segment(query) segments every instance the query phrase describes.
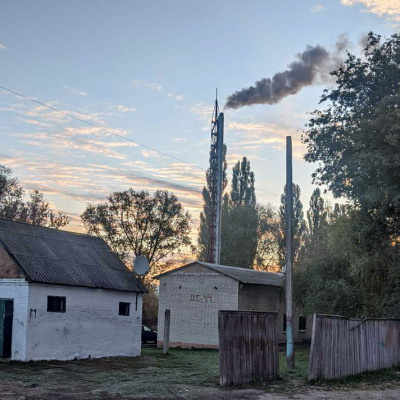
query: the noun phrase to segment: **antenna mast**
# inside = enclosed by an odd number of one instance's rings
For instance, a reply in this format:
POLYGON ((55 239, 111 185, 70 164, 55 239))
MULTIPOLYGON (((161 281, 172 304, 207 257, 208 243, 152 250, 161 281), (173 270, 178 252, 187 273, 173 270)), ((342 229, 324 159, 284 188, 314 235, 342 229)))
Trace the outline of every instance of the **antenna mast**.
POLYGON ((221 220, 222 202, 223 180, 223 152, 224 114, 219 112, 219 109, 217 97, 217 91, 212 121, 211 134, 211 146, 210 169, 212 180, 211 205, 211 221, 210 232, 209 255, 209 260, 216 264, 220 264, 221 236, 221 220))

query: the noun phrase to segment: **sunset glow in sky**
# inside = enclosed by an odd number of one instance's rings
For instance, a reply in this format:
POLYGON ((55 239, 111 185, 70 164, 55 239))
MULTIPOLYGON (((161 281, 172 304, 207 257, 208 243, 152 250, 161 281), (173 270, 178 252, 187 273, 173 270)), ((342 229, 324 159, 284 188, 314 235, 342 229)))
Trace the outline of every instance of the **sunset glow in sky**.
MULTIPOLYGON (((71 0, 67 2, 44 0, 2 1, 0 14, 0 85, 6 87, 123 136, 204 168, 208 167, 210 125, 216 86, 221 107, 229 95, 263 78, 285 70, 307 46, 321 45, 331 52, 341 34, 347 35, 349 52, 360 52, 363 37, 371 30, 386 37, 397 31, 400 24, 400 0, 251 0, 201 0, 139 1, 71 0)), ((151 150, 0 89, 0 164, 11 167, 25 189, 42 191, 53 207, 72 216, 74 221, 67 229, 83 231, 79 217, 87 203, 103 202, 107 194, 132 187, 137 190, 169 189, 175 193, 197 221, 202 204, 201 189, 205 183, 203 170, 151 150)), ((225 110, 225 133, 230 171, 236 161, 247 155, 255 172, 258 201, 278 204, 285 180, 285 136, 292 135, 294 144, 294 180, 302 187, 303 203, 308 203, 313 188, 310 175, 315 168, 302 160, 305 150, 300 141, 301 129, 307 121, 307 113, 317 108, 320 95, 327 82, 319 82, 273 105, 255 105, 234 110, 225 110)))

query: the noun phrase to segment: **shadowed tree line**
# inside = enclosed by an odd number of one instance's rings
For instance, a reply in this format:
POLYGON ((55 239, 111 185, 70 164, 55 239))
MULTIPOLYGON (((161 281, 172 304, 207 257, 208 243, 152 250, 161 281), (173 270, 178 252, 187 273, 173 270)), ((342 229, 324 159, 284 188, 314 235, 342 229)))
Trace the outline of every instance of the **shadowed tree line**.
MULTIPOLYGON (((298 266, 296 278, 297 300, 305 312, 325 312, 355 316, 399 316, 400 308, 400 152, 400 34, 395 34, 385 40, 370 32, 362 58, 349 53, 346 61, 331 74, 336 78, 336 84, 323 92, 320 103, 325 105, 326 109, 314 111, 304 131, 303 140, 307 147, 306 161, 317 163, 318 167, 313 175, 314 183, 326 185, 335 196, 347 199, 349 206, 336 206, 329 222, 318 227, 318 235, 313 234, 307 247, 308 254, 298 266)), ((327 212, 320 204, 320 214, 327 212)))
POLYGON ((49 204, 45 199, 42 193, 36 190, 29 192, 27 195, 25 190, 19 185, 18 179, 12 176, 12 170, 0 165, 0 218, 3 219, 58 229, 66 225, 70 222, 70 218, 63 213, 51 210, 49 204))

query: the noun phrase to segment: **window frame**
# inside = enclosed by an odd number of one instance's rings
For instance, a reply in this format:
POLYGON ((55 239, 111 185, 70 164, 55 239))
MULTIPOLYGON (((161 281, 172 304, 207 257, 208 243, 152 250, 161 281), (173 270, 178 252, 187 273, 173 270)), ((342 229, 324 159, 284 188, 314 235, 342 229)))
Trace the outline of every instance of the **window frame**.
POLYGON ((66 297, 64 296, 49 296, 48 294, 47 299, 47 312, 56 313, 66 313, 66 297), (52 309, 54 305, 55 305, 54 309, 52 309))
POLYGON ((299 325, 299 329, 298 329, 300 333, 303 333, 307 331, 307 318, 303 316, 299 316, 299 325), (304 329, 301 329, 301 323, 300 321, 303 321, 304 323, 304 329))
POLYGON ((125 302, 119 302, 119 311, 118 315, 123 316, 130 316, 130 309, 131 303, 125 302), (124 311, 126 312, 123 312, 124 311))

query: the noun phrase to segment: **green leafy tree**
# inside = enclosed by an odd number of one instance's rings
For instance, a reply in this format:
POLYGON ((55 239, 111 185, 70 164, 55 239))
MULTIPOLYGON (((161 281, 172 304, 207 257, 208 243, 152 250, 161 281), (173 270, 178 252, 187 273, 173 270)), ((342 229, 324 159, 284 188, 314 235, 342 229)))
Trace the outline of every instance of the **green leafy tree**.
POLYGON ((314 313, 320 313, 349 316, 356 316, 360 315, 362 300, 357 288, 356 281, 352 276, 350 263, 341 257, 328 255, 320 259, 315 259, 307 265, 307 268, 299 268, 294 271, 294 297, 297 307, 299 307, 303 315, 311 315, 314 313))
POLYGON ((336 78, 336 84, 325 90, 321 98, 321 103, 326 105, 325 109, 314 111, 302 137, 307 149, 305 160, 319 164, 313 175, 314 182, 327 185, 336 197, 346 197, 351 203, 350 209, 336 209, 331 217, 331 225, 329 229, 329 251, 346 254, 354 284, 362 299, 361 315, 384 316, 394 312, 396 301, 400 302, 400 280, 398 264, 400 234, 400 181, 398 172, 400 165, 400 115, 399 111, 400 97, 399 75, 400 65, 400 34, 395 34, 385 40, 370 32, 363 58, 348 53, 347 60, 331 74, 336 78))
POLYGON ((175 195, 166 191, 157 191, 152 195, 145 191, 136 192, 132 188, 125 191, 112 193, 107 197, 107 202, 97 205, 88 205, 81 218, 88 233, 99 236, 105 240, 111 248, 115 252, 129 265, 133 256, 144 255, 149 261, 151 275, 157 269, 164 260, 182 247, 189 246, 191 242, 189 237, 191 222, 191 216, 185 211, 175 195))
MULTIPOLYGON (((202 191, 203 203, 203 210, 200 215, 200 223, 198 237, 198 257, 200 261, 211 262, 210 257, 210 247, 212 244, 210 243, 213 207, 212 200, 212 194, 215 189, 214 186, 215 180, 213 176, 213 170, 211 167, 215 168, 217 155, 216 150, 213 146, 211 146, 210 153, 210 167, 206 172, 206 187, 204 187, 202 191)), ((227 167, 226 156, 227 148, 224 144, 223 179, 223 192, 227 185, 227 180, 226 171, 227 167)))
POLYGON ((279 258, 278 256, 279 248, 277 240, 280 224, 276 209, 271 204, 257 204, 258 224, 257 251, 256 250, 255 268, 261 270, 269 271, 270 270, 274 272, 279 268, 279 258))
POLYGON ((231 189, 230 196, 230 203, 232 207, 250 206, 255 207, 256 203, 255 188, 255 176, 253 171, 251 171, 250 163, 247 158, 248 157, 243 157, 242 162, 238 161, 233 168, 231 189))
POLYGON ((256 199, 254 186, 255 180, 254 172, 251 172, 250 163, 245 156, 242 161, 238 161, 233 168, 232 180, 230 196, 224 196, 222 215, 221 256, 221 264, 236 266, 246 268, 252 268, 254 264, 257 250, 258 230, 258 215, 256 207, 256 199))
MULTIPOLYGON (((306 231, 306 224, 304 218, 303 206, 300 199, 301 191, 299 185, 293 184, 293 247, 292 245, 293 253, 293 262, 297 264, 300 259, 304 248, 304 243, 306 231)), ((279 208, 279 224, 274 233, 278 247, 278 258, 280 267, 284 266, 286 262, 286 236, 285 232, 286 222, 286 206, 285 202, 286 194, 286 184, 284 188, 284 193, 281 197, 281 205, 279 208)))
POLYGON ((61 212, 56 212, 50 209, 49 203, 45 199, 42 193, 36 190, 29 193, 29 200, 25 202, 26 192, 19 186, 18 179, 12 177, 12 170, 0 165, 0 218, 35 225, 48 227, 57 229, 66 225, 70 222, 70 218, 61 212))
POLYGON ((307 214, 307 237, 305 245, 305 257, 310 258, 315 258, 325 253, 327 249, 327 239, 328 217, 328 209, 325 204, 324 200, 321 196, 320 188, 316 188, 313 192, 311 197, 307 214))
POLYGON ((400 228, 400 181, 398 172, 400 165, 400 116, 399 112, 400 96, 399 76, 400 62, 400 34, 395 34, 383 42, 380 36, 369 33, 363 59, 349 53, 347 60, 336 70, 331 73, 336 79, 336 85, 325 90, 321 98, 321 103, 327 105, 326 109, 314 111, 303 136, 303 140, 307 147, 306 161, 318 163, 319 166, 313 174, 314 181, 327 185, 336 197, 344 196, 366 210, 370 215, 380 213, 387 218, 388 234, 395 234, 400 228))

